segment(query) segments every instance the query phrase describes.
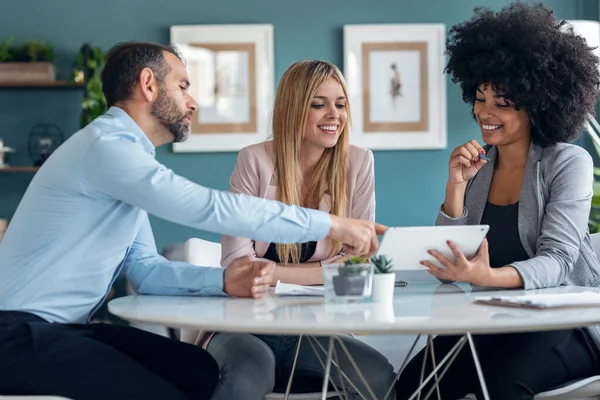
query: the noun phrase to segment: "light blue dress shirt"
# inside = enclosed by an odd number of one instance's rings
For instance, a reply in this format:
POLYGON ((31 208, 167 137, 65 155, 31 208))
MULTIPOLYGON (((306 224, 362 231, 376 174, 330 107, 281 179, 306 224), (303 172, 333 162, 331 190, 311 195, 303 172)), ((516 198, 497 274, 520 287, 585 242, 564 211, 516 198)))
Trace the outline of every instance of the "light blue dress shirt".
POLYGON ((123 270, 135 290, 141 294, 184 295, 223 295, 223 268, 201 268, 180 262, 171 262, 158 255, 148 217, 148 213, 173 222, 212 232, 270 242, 295 243, 321 240, 329 233, 332 218, 325 212, 301 208, 263 199, 205 188, 175 174, 155 159, 155 148, 139 126, 121 108, 111 107, 108 112, 75 134, 53 153, 34 177, 19 205, 0 244, 0 310, 15 310, 33 313, 51 322, 86 323, 102 303, 116 276, 123 270))

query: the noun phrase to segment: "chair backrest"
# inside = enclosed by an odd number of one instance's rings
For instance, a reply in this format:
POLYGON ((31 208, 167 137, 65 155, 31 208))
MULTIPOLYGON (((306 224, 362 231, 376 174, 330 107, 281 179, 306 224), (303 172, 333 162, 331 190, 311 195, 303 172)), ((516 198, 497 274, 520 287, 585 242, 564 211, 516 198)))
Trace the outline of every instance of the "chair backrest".
POLYGON ((600 233, 593 233, 595 234, 591 234, 591 238, 592 246, 595 252, 597 257, 600 259, 600 233))
POLYGON ((208 267, 221 267, 220 263, 221 261, 221 244, 219 243, 213 242, 198 238, 189 238, 184 245, 184 261, 192 265, 208 267))

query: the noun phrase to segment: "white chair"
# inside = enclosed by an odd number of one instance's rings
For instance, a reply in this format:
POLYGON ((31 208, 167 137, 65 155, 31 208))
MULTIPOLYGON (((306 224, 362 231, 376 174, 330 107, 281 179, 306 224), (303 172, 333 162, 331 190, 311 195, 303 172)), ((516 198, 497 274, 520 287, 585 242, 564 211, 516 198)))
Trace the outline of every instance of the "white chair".
POLYGON ((213 242, 198 238, 189 238, 184 245, 184 261, 192 265, 210 267, 221 267, 221 244, 219 243, 213 242))
POLYGON ((596 399, 599 394, 600 396, 600 376, 594 376, 589 378, 579 380, 575 380, 555 389, 541 393, 535 396, 535 400, 569 400, 593 398, 596 399))
MULTIPOLYGON (((184 245, 184 261, 193 265, 208 267, 220 267, 221 257, 221 244, 197 238, 191 238, 186 241, 184 245)), ((290 400, 317 400, 321 399, 321 392, 313 393, 291 394, 289 397, 290 400)), ((190 343, 194 343, 196 338, 195 332, 183 328, 180 333, 181 340, 190 343)), ((278 393, 272 393, 267 396, 267 400, 284 400, 284 394, 278 393)), ((336 392, 329 392, 327 396, 328 398, 336 396, 336 392)))

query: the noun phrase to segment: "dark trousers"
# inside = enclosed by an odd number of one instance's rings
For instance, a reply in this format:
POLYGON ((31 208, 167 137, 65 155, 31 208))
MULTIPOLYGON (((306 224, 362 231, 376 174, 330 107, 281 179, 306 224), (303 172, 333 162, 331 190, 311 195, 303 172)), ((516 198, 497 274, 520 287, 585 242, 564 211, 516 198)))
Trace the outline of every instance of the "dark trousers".
POLYGON ((18 312, 0 311, 0 395, 51 395, 62 396, 76 400, 155 400, 210 399, 218 380, 219 370, 215 361, 204 349, 130 327, 106 324, 91 324, 85 325, 49 323, 31 314, 18 312))
MULTIPOLYGON (((513 334, 487 335, 478 335, 473 337, 491 400, 532 400, 535 394, 551 389, 570 380, 589 377, 600 373, 599 352, 588 333, 583 330, 569 330, 513 334)), ((469 346, 467 342, 440 383, 441 398, 445 400, 461 399, 469 393, 475 393, 478 399, 483 399, 477 374, 469 346)), ((419 386, 424 350, 409 362, 396 384, 397 399, 407 399, 419 386)), ((458 336, 439 336, 434 339, 434 351, 436 362, 441 360, 458 340, 458 336)), ((432 370, 431 353, 427 358, 425 377, 432 370)), ((433 386, 427 384, 422 396, 433 386)), ((437 398, 435 391, 432 398, 437 398)))

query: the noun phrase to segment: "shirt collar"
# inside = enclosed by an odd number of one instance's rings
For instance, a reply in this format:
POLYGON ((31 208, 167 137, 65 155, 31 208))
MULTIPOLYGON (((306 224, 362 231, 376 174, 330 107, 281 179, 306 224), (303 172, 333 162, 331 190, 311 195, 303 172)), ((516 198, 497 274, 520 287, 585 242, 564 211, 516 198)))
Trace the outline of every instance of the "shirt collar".
POLYGON ((137 137, 138 141, 142 146, 147 153, 154 155, 155 153, 155 147, 147 136, 135 121, 131 118, 127 112, 120 108, 115 106, 111 106, 107 111, 106 114, 117 119, 124 125, 126 129, 132 133, 137 137))

